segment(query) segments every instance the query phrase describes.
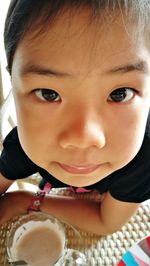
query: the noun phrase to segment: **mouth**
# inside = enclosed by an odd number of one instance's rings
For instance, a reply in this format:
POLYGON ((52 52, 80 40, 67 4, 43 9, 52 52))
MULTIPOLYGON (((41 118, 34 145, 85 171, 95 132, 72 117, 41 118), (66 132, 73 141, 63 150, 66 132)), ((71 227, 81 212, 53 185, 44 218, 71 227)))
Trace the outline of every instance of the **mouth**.
POLYGON ((82 165, 74 165, 70 164, 70 165, 59 163, 57 163, 59 166, 60 167, 67 172, 71 173, 72 174, 88 174, 93 172, 99 168, 100 167, 100 163, 99 165, 92 164, 82 165))

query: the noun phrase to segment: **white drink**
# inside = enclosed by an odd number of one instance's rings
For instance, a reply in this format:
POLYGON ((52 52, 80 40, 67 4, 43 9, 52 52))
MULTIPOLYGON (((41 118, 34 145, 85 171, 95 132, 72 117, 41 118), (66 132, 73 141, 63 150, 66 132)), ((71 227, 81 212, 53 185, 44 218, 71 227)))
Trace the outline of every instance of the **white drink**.
POLYGON ((30 221, 26 223, 21 225, 16 231, 13 238, 13 242, 10 250, 13 261, 24 260, 30 266, 53 266, 62 255, 64 250, 65 244, 65 235, 64 231, 58 224, 48 219, 44 221, 30 221))

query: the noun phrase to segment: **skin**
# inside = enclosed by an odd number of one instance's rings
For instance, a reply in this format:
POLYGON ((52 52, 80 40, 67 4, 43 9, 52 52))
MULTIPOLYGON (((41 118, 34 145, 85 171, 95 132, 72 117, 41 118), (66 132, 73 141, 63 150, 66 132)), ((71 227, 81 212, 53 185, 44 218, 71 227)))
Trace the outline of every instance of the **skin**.
MULTIPOLYGON (((136 27, 131 25, 125 27, 121 17, 118 17, 110 27, 104 25, 100 26, 94 22, 85 26, 89 21, 89 11, 84 10, 73 16, 71 21, 65 14, 54 23, 46 32, 33 39, 33 31, 27 34, 19 44, 14 56, 12 71, 12 84, 17 114, 19 138, 23 149, 34 162, 45 169, 58 179, 69 185, 80 187, 89 185, 98 182, 111 173, 121 168, 131 161, 140 149, 143 140, 149 108, 150 92, 148 84, 150 80, 150 54, 143 36, 137 40, 133 38, 136 27), (122 102, 114 102, 111 97, 111 93, 117 89, 128 87, 126 91, 127 95, 122 102), (39 88, 51 89, 57 92, 55 101, 45 101, 39 88), (64 164, 76 173, 71 174, 59 164, 64 164), (89 167, 98 167, 89 173, 89 167), (135 68, 138 62, 140 69, 135 68), (35 70, 35 65, 41 70, 35 70), (49 73, 51 68, 55 73, 49 73)), ((42 211, 52 214, 82 229, 103 235, 116 231, 126 222, 136 210, 139 204, 122 202, 115 199, 107 192, 101 204, 71 198, 55 197, 47 197, 42 205, 42 211), (89 222, 85 225, 86 218, 89 222)), ((21 210, 25 211, 26 206, 31 200, 30 192, 26 198, 26 202, 21 210)), ((7 181, 1 176, 5 186, 1 187, 1 191, 7 187, 7 181)), ((5 215, 1 215, 2 222, 7 215, 3 207, 5 215)), ((15 196, 10 193, 7 197, 11 199, 15 196)), ((20 197, 24 198, 23 193, 20 197)))

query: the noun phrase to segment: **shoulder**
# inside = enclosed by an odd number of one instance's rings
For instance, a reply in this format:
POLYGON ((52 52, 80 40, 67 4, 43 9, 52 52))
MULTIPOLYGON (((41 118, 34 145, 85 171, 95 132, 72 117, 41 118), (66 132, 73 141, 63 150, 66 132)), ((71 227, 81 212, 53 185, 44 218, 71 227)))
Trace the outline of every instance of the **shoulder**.
POLYGON ((14 157, 16 158, 20 156, 26 156, 21 146, 18 135, 17 127, 16 127, 12 129, 8 134, 4 140, 3 144, 3 148, 2 155, 3 156, 7 154, 12 155, 16 156, 14 157))
POLYGON ((11 143, 18 141, 19 142, 18 134, 17 127, 16 127, 12 129, 7 135, 4 140, 3 145, 4 146, 11 143))
POLYGON ((28 157, 25 153, 21 146, 18 136, 17 127, 15 127, 6 137, 3 143, 3 149, 0 158, 0 171, 6 178, 10 179, 14 179, 23 178, 28 176, 38 171, 38 166, 33 163, 28 157))
POLYGON ((141 147, 139 151, 132 161, 125 166, 114 173, 111 183, 110 191, 111 195, 115 197, 116 199, 125 201, 130 202, 137 202, 139 203, 144 201, 150 198, 150 136, 146 134, 145 134, 143 142, 141 147))

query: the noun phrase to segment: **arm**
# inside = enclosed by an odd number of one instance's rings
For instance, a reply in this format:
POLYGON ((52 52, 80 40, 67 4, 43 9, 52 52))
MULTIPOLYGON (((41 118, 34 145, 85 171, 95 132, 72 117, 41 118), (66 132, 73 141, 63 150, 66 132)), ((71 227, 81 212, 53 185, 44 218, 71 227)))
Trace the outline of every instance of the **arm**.
MULTIPOLYGON (((120 229, 130 218, 138 208, 139 204, 135 203, 128 203, 119 201, 115 199, 108 193, 107 193, 104 199, 101 203, 94 202, 86 200, 76 199, 75 197, 57 196, 48 195, 44 200, 41 206, 41 211, 53 215, 58 218, 80 229, 101 235, 105 235, 110 234, 120 229)), ((1 224, 12 218, 15 215, 27 213, 27 208, 31 205, 33 193, 26 191, 16 191, 7 193, 0 200, 0 224, 1 224)), ((0 192, 2 193, 8 189, 8 188, 13 182, 0 175, 0 192)))
MULTIPOLYGON (((27 213, 27 210, 31 203, 33 195, 33 193, 25 191, 22 191, 18 190, 20 191, 9 192, 4 195, 5 196, 0 196, 0 225, 6 222, 14 216, 16 215, 23 214, 27 213)), ((1 173, 0 176, 0 195, 2 195, 11 185, 14 181, 15 180, 9 180, 5 178, 1 173)))
POLYGON ((48 213, 57 217, 58 218, 63 220, 67 222, 80 229, 101 235, 105 235, 110 234, 118 230, 128 221, 138 208, 139 204, 137 203, 128 203, 119 201, 113 198, 110 193, 106 193, 104 200, 100 203, 93 202, 86 200, 82 200, 71 197, 53 196, 49 195, 43 202, 41 207, 41 211, 48 213))

